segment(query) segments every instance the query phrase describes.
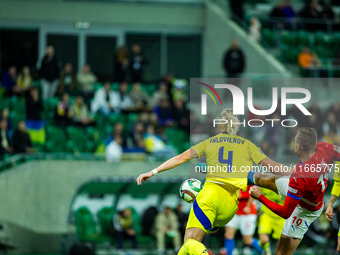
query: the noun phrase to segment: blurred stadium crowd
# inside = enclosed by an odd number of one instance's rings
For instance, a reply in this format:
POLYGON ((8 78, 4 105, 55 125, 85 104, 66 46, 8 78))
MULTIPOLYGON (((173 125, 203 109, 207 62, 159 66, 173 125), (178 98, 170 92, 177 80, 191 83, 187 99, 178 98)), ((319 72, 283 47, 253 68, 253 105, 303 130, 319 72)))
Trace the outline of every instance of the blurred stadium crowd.
POLYGON ((71 64, 67 63, 61 68, 52 45, 46 48, 46 53, 40 64, 39 79, 33 79, 28 66, 21 67, 18 75, 16 66, 10 66, 2 78, 1 119, 2 140, 0 152, 2 156, 14 153, 31 153, 35 151, 48 152, 107 152, 107 159, 111 161, 120 160, 122 152, 146 152, 157 156, 172 155, 188 147, 189 121, 189 112, 186 106, 187 97, 185 80, 176 79, 171 75, 167 75, 161 78, 157 84, 143 84, 143 65, 147 62, 143 56, 139 45, 135 44, 132 48, 137 50, 131 55, 121 56, 121 51, 125 46, 118 50, 115 59, 115 69, 114 80, 119 82, 99 82, 95 74, 91 72, 91 67, 87 64, 76 74, 71 64), (169 141, 169 136, 174 138, 169 141))
POLYGON ((250 37, 259 42, 286 65, 291 71, 304 77, 339 77, 340 72, 339 65, 339 53, 340 40, 338 15, 328 1, 319 1, 317 0, 305 1, 304 5, 298 8, 294 6, 297 2, 292 3, 288 0, 278 2, 269 9, 265 14, 254 11, 245 15, 236 15, 239 22, 249 33, 250 37))

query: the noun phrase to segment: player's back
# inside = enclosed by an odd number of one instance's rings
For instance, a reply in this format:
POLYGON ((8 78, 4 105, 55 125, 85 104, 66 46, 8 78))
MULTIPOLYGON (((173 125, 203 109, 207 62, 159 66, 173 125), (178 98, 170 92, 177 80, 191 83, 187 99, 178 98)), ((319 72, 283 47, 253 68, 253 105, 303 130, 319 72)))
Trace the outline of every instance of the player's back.
POLYGON ((223 184, 231 184, 244 190, 247 190, 247 174, 254 162, 257 164, 266 157, 261 150, 248 140, 236 135, 233 136, 223 132, 206 140, 192 147, 196 152, 200 158, 205 157, 207 164, 207 181, 215 182, 223 184))
POLYGON ((323 204, 323 200, 325 191, 327 187, 328 174, 333 164, 333 160, 337 160, 340 158, 339 147, 327 143, 321 142, 316 145, 315 153, 309 160, 304 163, 300 161, 297 165, 294 172, 291 176, 288 192, 292 195, 302 195, 299 205, 310 211, 315 211, 321 208, 323 204))

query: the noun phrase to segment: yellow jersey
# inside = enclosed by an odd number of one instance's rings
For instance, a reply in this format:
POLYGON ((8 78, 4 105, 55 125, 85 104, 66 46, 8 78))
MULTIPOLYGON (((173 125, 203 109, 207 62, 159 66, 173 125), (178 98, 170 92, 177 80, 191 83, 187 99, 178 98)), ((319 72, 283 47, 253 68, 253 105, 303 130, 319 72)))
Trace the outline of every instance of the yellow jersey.
MULTIPOLYGON (((260 188, 263 195, 268 199, 278 204, 283 205, 285 201, 281 200, 280 196, 276 193, 268 189, 264 188, 260 188)), ((277 218, 277 217, 281 218, 281 217, 274 213, 268 208, 266 206, 262 204, 261 209, 262 212, 267 214, 273 217, 277 218)))
MULTIPOLYGON (((334 176, 333 179, 334 181, 332 189, 331 194, 336 196, 339 197, 340 193, 340 172, 338 171, 339 172, 334 172, 334 176)), ((336 168, 339 169, 339 161, 338 163, 337 161, 334 163, 338 165, 336 168)))
POLYGON ((199 158, 206 158, 207 166, 205 170, 207 172, 206 181, 232 185, 245 191, 247 188, 247 179, 248 173, 253 165, 253 162, 257 164, 267 156, 258 147, 248 140, 236 135, 232 136, 223 132, 191 147, 197 154, 199 158))

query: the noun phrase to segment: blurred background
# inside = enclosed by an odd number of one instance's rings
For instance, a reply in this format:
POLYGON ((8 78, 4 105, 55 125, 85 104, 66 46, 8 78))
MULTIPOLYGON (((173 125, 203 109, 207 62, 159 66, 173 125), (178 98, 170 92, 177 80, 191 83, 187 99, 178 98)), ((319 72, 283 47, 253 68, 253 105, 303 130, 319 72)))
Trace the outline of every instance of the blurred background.
MULTIPOLYGON (((304 87, 311 91, 312 98, 306 106, 313 115, 305 118, 297 108, 288 109, 288 117, 298 120, 300 126, 311 126, 317 129, 319 140, 340 145, 340 90, 337 79, 340 75, 340 1, 199 0, 0 0, 0 161, 0 242, 1 252, 12 254, 158 254, 171 253, 181 242, 190 205, 183 202, 178 193, 179 185, 190 176, 190 165, 186 164, 171 172, 162 174, 142 187, 135 186, 135 178, 141 173, 157 167, 161 162, 187 149, 193 144, 215 134, 216 130, 207 127, 214 115, 201 119, 199 104, 190 104, 190 94, 198 91, 190 82, 190 78, 222 78, 246 91, 249 86, 254 89, 254 104, 257 109, 269 109, 272 102, 271 87, 293 86, 304 87)), ((286 164, 294 164, 298 161, 294 154, 294 134, 297 128, 289 129, 266 125, 258 129, 240 128, 240 135, 251 140, 273 159, 286 164)), ((331 224, 322 216, 312 225, 296 254, 330 254, 335 250, 340 218, 340 206, 336 206, 336 219, 331 224)), ((217 255, 223 247, 224 231, 222 230, 204 241, 217 255)), ((237 236, 237 244, 240 254, 244 252, 241 238, 237 236)), ((232 107, 231 96, 225 95, 225 106, 232 107)), ((262 118, 247 112, 245 120, 262 118)), ((270 118, 282 118, 278 109, 270 118)), ((330 193, 330 186, 326 192, 326 202, 330 193)), ((334 182, 330 177, 329 186, 334 182)))

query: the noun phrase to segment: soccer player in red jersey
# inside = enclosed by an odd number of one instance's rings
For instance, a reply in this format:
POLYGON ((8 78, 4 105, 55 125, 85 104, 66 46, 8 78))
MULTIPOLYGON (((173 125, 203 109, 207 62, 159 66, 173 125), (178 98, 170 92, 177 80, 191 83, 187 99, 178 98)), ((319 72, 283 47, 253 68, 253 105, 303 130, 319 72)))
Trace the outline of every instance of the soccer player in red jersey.
POLYGON ((275 213, 280 216, 286 219, 284 227, 276 249, 276 255, 288 255, 292 254, 298 246, 309 227, 319 216, 322 212, 324 206, 323 201, 324 195, 327 185, 328 174, 333 164, 333 161, 340 159, 340 147, 323 142, 317 143, 317 135, 313 128, 300 128, 295 138, 295 152, 300 159, 289 179, 285 176, 279 178, 271 177, 266 178, 264 174, 255 174, 254 178, 256 185, 269 188, 276 192, 280 195, 281 199, 285 201, 283 205, 276 204, 262 195, 259 187, 250 187, 250 193, 253 198, 257 199, 275 213))

